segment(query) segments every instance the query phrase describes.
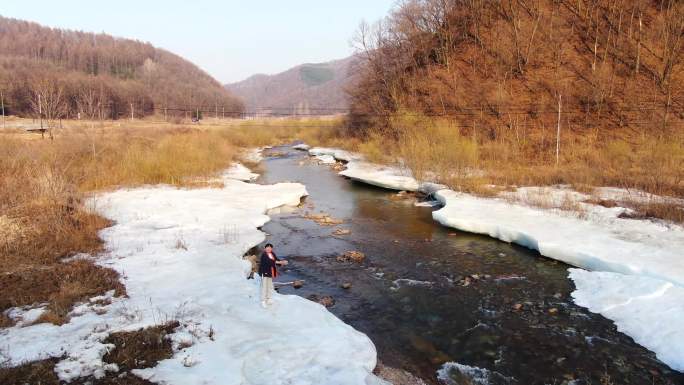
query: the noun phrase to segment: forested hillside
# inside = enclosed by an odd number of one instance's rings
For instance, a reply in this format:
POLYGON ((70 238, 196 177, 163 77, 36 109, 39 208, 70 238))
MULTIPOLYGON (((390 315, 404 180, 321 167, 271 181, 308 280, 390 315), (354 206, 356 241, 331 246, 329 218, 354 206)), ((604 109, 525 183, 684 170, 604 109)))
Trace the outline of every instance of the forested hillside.
POLYGON ((386 19, 373 26, 364 25, 359 29, 356 42, 365 59, 360 85, 352 91, 353 126, 362 132, 372 127, 395 132, 400 128, 391 121, 400 112, 452 117, 464 131, 480 133, 493 138, 512 131, 520 138, 546 130, 548 139, 560 121, 561 128, 583 133, 592 132, 602 136, 654 133, 665 136, 682 130, 684 114, 684 2, 672 0, 563 0, 559 1, 537 0, 412 0, 401 2, 386 19))
POLYGON ((242 102, 231 94, 217 81, 193 64, 174 54, 144 42, 113 37, 108 35, 49 28, 30 22, 0 17, 0 89, 3 93, 7 113, 28 116, 35 116, 39 107, 46 118, 73 117, 80 113, 83 118, 116 118, 133 115, 140 117, 165 110, 168 114, 182 113, 175 108, 225 108, 226 112, 243 111, 242 102), (42 106, 38 106, 39 94, 42 106))
POLYGON ((229 90, 243 98, 249 111, 258 111, 265 114, 329 114, 346 111, 348 104, 348 98, 344 88, 350 87, 354 78, 354 64, 359 61, 354 56, 346 58, 323 63, 303 64, 274 75, 256 74, 242 81, 226 85, 229 90))

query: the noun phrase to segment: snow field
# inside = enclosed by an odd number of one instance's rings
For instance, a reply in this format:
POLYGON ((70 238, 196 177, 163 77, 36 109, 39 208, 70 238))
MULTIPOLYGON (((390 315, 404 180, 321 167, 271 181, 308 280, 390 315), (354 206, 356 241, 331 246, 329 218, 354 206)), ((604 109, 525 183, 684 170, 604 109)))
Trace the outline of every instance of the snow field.
MULTIPOLYGON (((118 190, 93 197, 88 205, 116 223, 100 232, 107 251, 99 263, 119 271, 124 280, 129 298, 114 298, 108 293, 109 305, 97 304, 98 297, 74 308, 70 322, 64 325, 39 324, 23 327, 19 325, 0 331, 0 349, 10 365, 51 357, 66 356, 55 368, 60 379, 67 382, 82 376, 102 377, 108 372, 118 372, 118 367, 104 363, 101 358, 112 346, 103 342, 111 332, 134 330, 172 320, 179 320, 181 325, 171 337, 176 349, 174 356, 149 369, 134 370, 135 374, 154 382, 169 384, 341 384, 383 384, 372 372, 376 364, 376 349, 368 337, 342 322, 320 305, 299 297, 275 294, 275 304, 266 310, 259 306, 258 281, 245 279, 251 265, 241 258, 245 252, 265 239, 265 234, 257 229, 269 220, 266 212, 277 207, 297 205, 307 193, 303 185, 295 183, 268 185, 249 184, 230 178, 253 179, 242 167, 233 167, 223 175, 223 188, 184 189, 162 186, 118 190)), ((23 317, 32 318, 36 315, 24 310, 23 317)))

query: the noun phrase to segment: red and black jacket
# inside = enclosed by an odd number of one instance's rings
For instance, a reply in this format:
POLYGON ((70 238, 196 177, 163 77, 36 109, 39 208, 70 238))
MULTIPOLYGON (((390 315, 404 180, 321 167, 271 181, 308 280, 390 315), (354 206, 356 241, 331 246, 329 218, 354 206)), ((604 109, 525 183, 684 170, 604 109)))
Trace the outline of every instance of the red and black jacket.
POLYGON ((261 255, 259 267, 258 274, 263 277, 267 277, 276 278, 278 273, 277 274, 276 261, 280 260, 273 251, 271 254, 273 259, 270 258, 267 252, 264 251, 261 255))

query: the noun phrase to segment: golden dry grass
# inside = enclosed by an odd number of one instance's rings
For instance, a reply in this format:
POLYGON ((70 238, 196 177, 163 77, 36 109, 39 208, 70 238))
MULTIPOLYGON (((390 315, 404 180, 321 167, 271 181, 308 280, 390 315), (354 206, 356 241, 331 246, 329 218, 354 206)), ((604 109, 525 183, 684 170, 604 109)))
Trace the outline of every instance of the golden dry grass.
POLYGON ((115 345, 115 348, 107 353, 103 358, 104 362, 117 364, 121 372, 128 372, 132 369, 139 369, 153 367, 161 360, 170 358, 173 355, 172 344, 167 335, 172 333, 180 324, 176 321, 172 321, 165 324, 158 325, 129 332, 119 332, 110 334, 107 338, 105 342, 115 345))
MULTIPOLYGON (((49 309, 40 320, 59 324, 68 321, 68 313, 74 303, 109 290, 115 290, 118 296, 126 293, 114 270, 96 266, 91 260, 80 260, 64 263, 63 259, 77 253, 97 254, 103 245, 97 234, 99 230, 109 225, 108 221, 83 207, 84 199, 89 192, 120 187, 162 183, 192 187, 206 186, 203 181, 229 166, 237 157, 242 147, 270 145, 289 140, 300 127, 320 126, 316 121, 217 121, 212 124, 180 125, 138 120, 131 122, 108 122, 103 126, 86 122, 64 122, 64 128, 56 131, 54 140, 44 139, 38 134, 27 134, 20 130, 11 130, 0 133, 0 274, 0 313, 10 307, 46 303, 49 309)), ((13 123, 30 124, 30 120, 13 119, 13 123)), ((3 315, 0 325, 6 326, 11 322, 3 315)))
POLYGON ((54 367, 59 360, 57 357, 45 360, 37 361, 11 368, 0 367, 0 383, 4 385, 23 385, 27 384, 46 385, 59 385, 59 379, 54 371, 54 367))
MULTIPOLYGON (((337 146, 365 154, 369 160, 382 163, 402 162, 418 178, 443 183, 454 189, 489 196, 498 192, 489 186, 543 186, 561 184, 571 184, 576 190, 588 192, 599 185, 641 190, 661 196, 684 197, 684 133, 664 137, 641 132, 637 135, 616 130, 613 140, 601 141, 594 135, 562 132, 558 164, 555 157, 555 138, 548 132, 519 132, 514 130, 499 133, 493 137, 483 134, 486 130, 477 131, 460 127, 454 120, 426 117, 416 113, 403 112, 395 115, 391 120, 396 137, 371 130, 365 138, 352 137, 344 128, 331 128, 318 133, 306 132, 306 141, 316 145, 337 146)), ((681 208, 671 201, 664 200, 647 203, 625 202, 643 217, 652 217, 684 222, 681 208)))

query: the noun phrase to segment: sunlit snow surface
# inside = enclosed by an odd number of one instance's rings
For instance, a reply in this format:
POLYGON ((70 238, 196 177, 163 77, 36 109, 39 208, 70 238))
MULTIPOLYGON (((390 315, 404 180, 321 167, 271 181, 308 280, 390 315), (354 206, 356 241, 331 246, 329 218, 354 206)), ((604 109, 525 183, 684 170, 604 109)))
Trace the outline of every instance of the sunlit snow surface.
POLYGON ((637 343, 655 352, 660 360, 666 363, 675 370, 684 371, 684 288, 665 281, 634 275, 626 275, 608 272, 592 272, 580 269, 570 269, 570 275, 578 289, 571 294, 578 305, 586 307, 593 312, 597 312, 614 321, 620 331, 633 337, 637 343))
POLYGON ((358 154, 339 149, 334 148, 314 147, 308 150, 309 154, 314 156, 325 155, 329 155, 333 157, 338 160, 345 162, 349 162, 353 160, 359 160, 363 157, 358 154))
POLYGON ((347 162, 346 169, 340 172, 339 174, 354 180, 384 188, 402 191, 410 191, 414 192, 418 191, 430 193, 439 189, 445 188, 445 186, 428 182, 420 182, 413 177, 410 170, 404 167, 386 166, 364 161, 361 155, 343 150, 332 148, 314 147, 309 150, 309 153, 320 160, 323 157, 331 157, 340 161, 347 162))
POLYGON ((111 305, 96 304, 96 299, 75 308, 70 322, 61 326, 46 324, 4 329, 0 332, 0 349, 10 364, 17 365, 26 360, 66 356, 56 367, 60 379, 67 381, 83 376, 101 377, 108 371, 117 371, 116 365, 103 365, 102 357, 110 347, 102 343, 111 332, 136 329, 174 319, 180 320, 182 325, 172 337, 177 351, 171 359, 162 361, 154 368, 133 371, 139 376, 167 384, 379 384, 379 380, 371 373, 376 364, 376 349, 368 338, 342 322, 320 305, 297 296, 275 295, 275 304, 266 310, 259 306, 258 281, 245 279, 251 265, 240 258, 248 249, 264 240, 265 234, 257 229, 269 220, 266 210, 285 205, 297 205, 306 193, 305 187, 295 182, 264 186, 224 178, 224 188, 182 189, 166 186, 119 190, 97 196, 88 202, 93 208, 116 223, 101 232, 107 251, 101 263, 120 272, 124 280, 129 298, 113 298, 111 305), (191 342, 193 346, 182 348, 185 342, 191 342))
POLYGON ((512 242, 539 251, 542 255, 565 262, 571 265, 595 271, 606 271, 657 278, 684 286, 684 230, 681 226, 644 220, 623 219, 618 217, 621 209, 586 204, 584 218, 579 218, 571 213, 558 210, 529 207, 502 199, 482 198, 449 190, 441 190, 434 195, 446 206, 432 213, 433 218, 444 225, 473 233, 485 234, 508 242, 512 242))
POLYGON ((291 148, 298 150, 303 151, 308 151, 310 148, 310 146, 306 144, 302 143, 295 145, 291 148))
POLYGON ((256 180, 259 176, 259 174, 251 172, 251 170, 239 163, 233 163, 230 168, 225 171, 222 175, 222 179, 233 179, 247 182, 256 180))
POLYGON ((350 178, 354 180, 362 182, 380 187, 397 190, 412 191, 419 191, 421 187, 421 183, 411 176, 411 173, 407 170, 403 170, 397 167, 385 166, 380 166, 372 163, 360 161, 348 162, 347 169, 340 172, 339 174, 350 178))
POLYGON ((332 156, 327 154, 323 154, 321 155, 316 155, 315 158, 322 164, 335 164, 336 162, 335 158, 332 156))
MULTIPOLYGON (((343 158, 350 159, 346 169, 339 174, 361 182, 394 190, 421 191, 433 194, 444 207, 433 212, 433 218, 443 225, 468 232, 482 234, 537 250, 543 255, 590 271, 571 269, 570 277, 578 287, 573 293, 576 303, 615 321, 620 330, 657 354, 662 361, 680 371, 684 370, 684 228, 680 225, 659 221, 625 219, 618 217, 629 210, 620 206, 609 208, 584 202, 591 197, 563 186, 553 187, 524 187, 512 192, 504 192, 495 198, 483 198, 446 189, 439 185, 416 181, 404 168, 379 165, 363 161, 361 156, 342 151, 343 158), (580 211, 559 210, 565 203, 580 211)), ((617 188, 603 187, 594 191, 599 198, 614 200, 650 201, 655 199, 684 204, 682 199, 661 197, 617 188)), ((342 150, 330 149, 318 149, 316 153, 336 154, 342 150)))

